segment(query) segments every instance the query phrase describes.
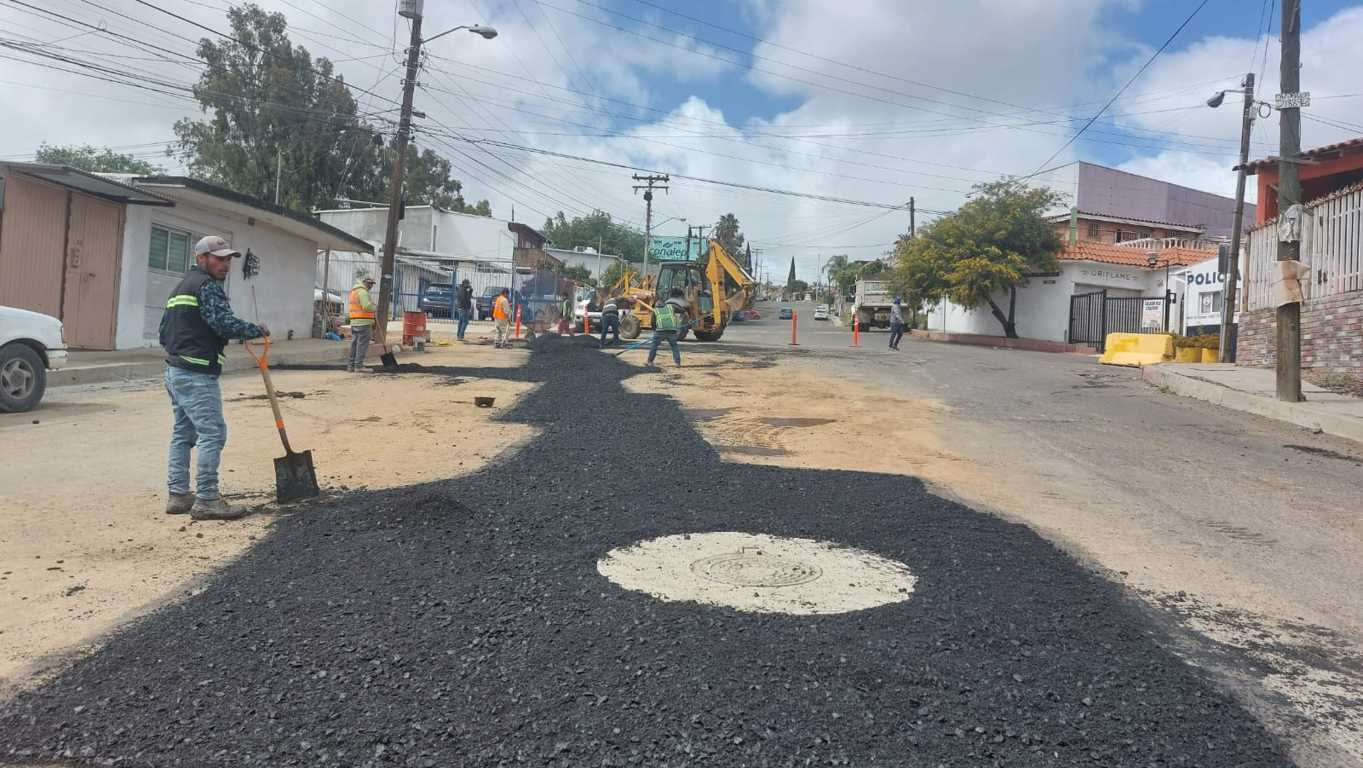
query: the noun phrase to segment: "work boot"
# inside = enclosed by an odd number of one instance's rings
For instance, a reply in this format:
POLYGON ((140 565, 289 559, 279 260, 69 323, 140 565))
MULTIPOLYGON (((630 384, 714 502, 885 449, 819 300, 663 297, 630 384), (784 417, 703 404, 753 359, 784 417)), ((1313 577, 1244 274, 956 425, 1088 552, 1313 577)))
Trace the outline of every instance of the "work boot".
POLYGON ((180 494, 169 492, 165 513, 173 515, 189 513, 194 504, 195 498, 193 494, 180 494))
POLYGON ((191 517, 196 520, 235 520, 246 514, 244 509, 234 508, 220 497, 211 500, 201 499, 196 499, 190 511, 191 517))

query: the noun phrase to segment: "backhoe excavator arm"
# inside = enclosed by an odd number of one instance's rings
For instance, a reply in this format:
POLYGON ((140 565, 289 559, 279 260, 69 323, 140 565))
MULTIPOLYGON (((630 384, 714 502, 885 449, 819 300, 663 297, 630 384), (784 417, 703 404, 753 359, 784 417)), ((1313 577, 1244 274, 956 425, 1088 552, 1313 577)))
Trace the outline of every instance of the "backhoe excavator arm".
POLYGON ((710 240, 709 245, 709 256, 706 266, 706 275, 711 287, 714 320, 717 327, 722 327, 724 323, 723 314, 726 309, 731 313, 739 311, 750 306, 755 281, 738 262, 734 260, 716 240, 710 240), (734 280, 739 287, 732 297, 726 292, 724 279, 726 275, 734 280))

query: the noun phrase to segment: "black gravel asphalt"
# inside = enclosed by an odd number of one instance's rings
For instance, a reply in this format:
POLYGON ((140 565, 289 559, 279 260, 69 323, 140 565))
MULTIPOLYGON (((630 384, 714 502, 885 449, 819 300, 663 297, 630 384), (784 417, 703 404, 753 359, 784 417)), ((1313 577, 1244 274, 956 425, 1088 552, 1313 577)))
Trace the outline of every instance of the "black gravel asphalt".
POLYGON ((119 632, 101 650, 37 690, 0 704, 0 760, 136 766, 807 766, 1290 766, 1280 744, 1224 692, 1170 653, 1168 638, 1119 587, 1087 571, 1029 530, 933 496, 912 478, 863 473, 781 469, 726 463, 699 437, 670 398, 626 393, 621 380, 641 372, 578 342, 548 343, 519 371, 443 369, 444 375, 507 375, 545 382, 502 417, 540 427, 544 435, 512 457, 464 479, 328 500, 281 519, 268 537, 190 600, 167 607, 119 632), (733 530, 816 538, 858 546, 910 565, 920 582, 908 602, 837 616, 756 615, 686 603, 666 603, 616 587, 597 573, 596 560, 614 547, 665 534, 733 530))

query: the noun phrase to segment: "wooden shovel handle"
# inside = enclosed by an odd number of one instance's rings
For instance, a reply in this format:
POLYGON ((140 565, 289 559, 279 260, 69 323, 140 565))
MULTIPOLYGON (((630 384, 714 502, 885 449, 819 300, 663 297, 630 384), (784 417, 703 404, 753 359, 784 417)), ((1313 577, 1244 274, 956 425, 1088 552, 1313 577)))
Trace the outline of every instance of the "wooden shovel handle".
POLYGON ((287 454, 293 453, 286 434, 284 422, 268 367, 269 336, 264 337, 262 353, 258 355, 254 352, 252 341, 247 339, 245 346, 256 361, 263 378, 268 397, 278 431, 287 454))

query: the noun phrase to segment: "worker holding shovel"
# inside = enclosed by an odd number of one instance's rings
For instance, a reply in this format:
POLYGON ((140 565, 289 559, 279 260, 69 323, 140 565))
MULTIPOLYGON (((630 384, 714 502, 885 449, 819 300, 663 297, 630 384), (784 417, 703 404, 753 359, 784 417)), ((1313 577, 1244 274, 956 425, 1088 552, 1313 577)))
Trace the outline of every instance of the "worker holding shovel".
POLYGON ((229 520, 241 517, 245 511, 232 508, 220 496, 218 481, 220 455, 226 441, 226 426, 223 416, 219 378, 225 358, 225 349, 229 339, 251 339, 270 335, 266 325, 248 323, 234 316, 222 284, 229 272, 232 259, 242 256, 219 236, 203 237, 194 247, 195 263, 170 295, 160 325, 159 341, 166 351, 165 385, 173 408, 174 420, 168 460, 168 492, 167 514, 190 514, 195 520, 229 520), (198 447, 196 494, 189 493, 189 461, 192 448, 198 447))

